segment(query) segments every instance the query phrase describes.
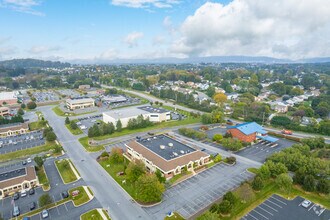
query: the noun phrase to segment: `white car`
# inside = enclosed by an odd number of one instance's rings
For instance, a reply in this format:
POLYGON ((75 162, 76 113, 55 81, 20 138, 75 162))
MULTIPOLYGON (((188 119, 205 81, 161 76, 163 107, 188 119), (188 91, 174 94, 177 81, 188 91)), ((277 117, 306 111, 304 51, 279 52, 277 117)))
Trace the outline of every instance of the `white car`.
POLYGON ((84 130, 88 128, 84 125, 81 125, 80 128, 82 130, 84 130))
POLYGON ((45 209, 44 210, 43 209, 41 213, 42 217, 43 218, 47 218, 49 215, 48 211, 45 209))
POLYGON ((302 207, 307 208, 311 205, 311 201, 307 200, 304 200, 301 205, 302 207))
POLYGON ((32 161, 32 159, 31 158, 27 158, 26 162, 27 160, 27 163, 31 163, 32 161))
POLYGON ((22 190, 20 194, 21 197, 26 197, 27 195, 27 191, 26 190, 22 190))

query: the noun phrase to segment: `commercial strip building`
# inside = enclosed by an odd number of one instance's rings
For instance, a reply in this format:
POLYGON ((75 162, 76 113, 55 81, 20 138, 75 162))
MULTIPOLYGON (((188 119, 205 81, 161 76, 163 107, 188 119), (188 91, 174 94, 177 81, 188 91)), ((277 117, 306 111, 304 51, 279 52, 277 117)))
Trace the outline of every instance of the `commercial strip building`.
POLYGON ((66 102, 66 107, 71 110, 80 109, 88 108, 90 107, 94 107, 95 105, 95 103, 94 99, 90 98, 78 98, 76 99, 67 99, 66 102))
POLYGON ((0 107, 0 116, 3 116, 1 117, 6 116, 10 114, 10 108, 6 107, 0 107))
POLYGON ((114 95, 110 96, 106 96, 102 98, 103 101, 109 103, 109 104, 116 103, 126 102, 127 100, 128 99, 124 96, 120 95, 114 95))
POLYGON ((1 125, 0 128, 0 137, 15 136, 15 135, 27 133, 29 130, 29 128, 28 123, 14 123, 16 124, 11 124, 1 125))
POLYGON ((263 127, 255 122, 246 122, 248 123, 244 123, 233 126, 230 126, 226 133, 231 134, 232 137, 235 138, 239 139, 241 141, 250 143, 256 141, 254 140, 261 139, 270 142, 274 142, 278 141, 278 139, 267 135, 267 131, 265 131, 263 127))
POLYGON ((15 104, 17 104, 17 96, 18 92, 0 92, 0 105, 6 104, 10 105, 15 104))
POLYGON ((36 173, 35 169, 32 165, 31 167, 26 167, 1 173, 0 174, 0 199, 1 199, 14 193, 20 191, 24 190, 28 190, 39 185, 39 182, 36 173))
POLYGON ((103 121, 106 123, 110 123, 110 122, 116 125, 117 121, 121 119, 122 126, 123 128, 127 127, 128 123, 130 119, 135 119, 140 115, 142 115, 145 119, 148 118, 152 122, 158 123, 159 122, 167 121, 171 119, 171 115, 170 111, 160 108, 155 108, 151 106, 143 106, 141 107, 134 107, 126 108, 115 110, 108 111, 103 113, 103 121))
POLYGON ((141 160, 145 165, 148 171, 154 172, 158 169, 163 174, 166 179, 169 179, 185 170, 192 171, 196 168, 204 165, 210 162, 210 155, 203 152, 185 144, 166 135, 163 134, 152 137, 133 141, 126 144, 126 151, 124 155, 130 160, 141 160))

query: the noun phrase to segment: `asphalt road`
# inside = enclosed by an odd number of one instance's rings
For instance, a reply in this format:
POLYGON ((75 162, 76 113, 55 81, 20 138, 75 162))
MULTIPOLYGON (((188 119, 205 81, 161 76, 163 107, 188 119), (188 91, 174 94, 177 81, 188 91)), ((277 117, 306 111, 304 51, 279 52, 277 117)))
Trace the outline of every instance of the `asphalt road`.
POLYGON ((87 185, 91 187, 96 197, 104 208, 108 210, 110 215, 111 219, 142 219, 147 220, 152 218, 138 205, 130 201, 130 197, 97 162, 90 154, 86 152, 75 136, 70 133, 66 128, 64 122, 65 119, 57 116, 49 106, 37 108, 44 113, 46 119, 52 127, 57 136, 59 141, 83 178, 87 185))

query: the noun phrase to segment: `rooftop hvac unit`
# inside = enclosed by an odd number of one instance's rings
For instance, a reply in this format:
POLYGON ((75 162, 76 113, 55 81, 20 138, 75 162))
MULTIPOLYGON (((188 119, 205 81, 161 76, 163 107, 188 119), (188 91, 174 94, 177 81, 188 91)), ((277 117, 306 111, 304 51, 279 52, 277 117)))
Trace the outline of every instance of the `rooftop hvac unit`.
POLYGON ((174 157, 175 156, 177 156, 179 155, 175 152, 173 152, 174 157))
POLYGON ((168 143, 168 146, 173 147, 173 143, 168 143))
POLYGON ((164 150, 165 148, 165 146, 164 145, 160 145, 160 149, 164 150))

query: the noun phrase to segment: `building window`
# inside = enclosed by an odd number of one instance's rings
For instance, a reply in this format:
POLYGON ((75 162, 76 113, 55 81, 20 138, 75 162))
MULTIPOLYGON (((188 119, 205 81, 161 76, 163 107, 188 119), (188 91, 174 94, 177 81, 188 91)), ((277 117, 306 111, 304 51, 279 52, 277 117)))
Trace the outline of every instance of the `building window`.
POLYGON ((154 117, 152 118, 158 117, 158 115, 150 115, 150 117, 154 117))

